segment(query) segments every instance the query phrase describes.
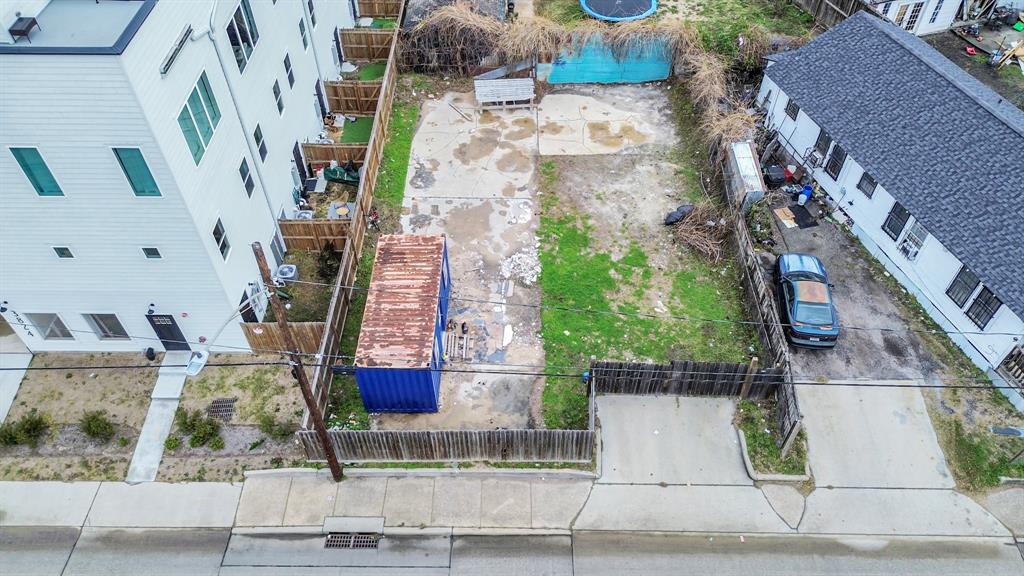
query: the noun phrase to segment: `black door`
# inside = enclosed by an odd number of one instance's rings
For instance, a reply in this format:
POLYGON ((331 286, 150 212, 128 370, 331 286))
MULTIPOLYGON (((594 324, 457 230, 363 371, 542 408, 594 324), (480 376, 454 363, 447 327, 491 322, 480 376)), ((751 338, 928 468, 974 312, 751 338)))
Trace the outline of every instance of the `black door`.
POLYGON ((252 306, 246 304, 250 297, 247 290, 243 292, 240 302, 240 309, 243 305, 244 307, 241 312, 241 316, 244 322, 253 323, 260 322, 252 306))
POLYGON ((293 160, 297 169, 300 180, 304 186, 305 181, 308 177, 308 171, 302 155, 300 144, 295 143, 293 149, 293 160))
POLYGON ((315 82, 315 92, 317 97, 318 103, 321 113, 321 118, 326 118, 328 114, 328 110, 325 99, 324 94, 322 90, 320 81, 318 78, 315 82))
POLYGON ((153 315, 146 316, 154 331, 167 351, 176 351, 191 350, 173 316, 169 315, 153 315))

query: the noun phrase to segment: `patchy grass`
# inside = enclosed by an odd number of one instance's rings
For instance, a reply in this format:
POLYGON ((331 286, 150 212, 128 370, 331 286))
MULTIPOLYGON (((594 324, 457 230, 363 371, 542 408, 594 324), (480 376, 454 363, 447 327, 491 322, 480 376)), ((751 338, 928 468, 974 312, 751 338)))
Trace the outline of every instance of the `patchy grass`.
POLYGON ((782 459, 776 431, 777 425, 773 403, 769 402, 757 403, 745 400, 739 402, 734 421, 735 425, 743 431, 747 443, 748 455, 755 470, 761 473, 774 474, 801 475, 806 472, 807 451, 804 433, 800 432, 786 459, 782 459))
MULTIPOLYGON (((287 366, 276 365, 272 366, 207 366, 199 376, 188 378, 183 389, 181 406, 187 410, 204 410, 214 399, 236 397, 234 424, 258 425, 266 416, 290 424, 297 424, 303 412, 303 400, 287 366)), ((238 362, 240 357, 236 354, 214 354, 210 363, 238 362)), ((273 355, 250 356, 253 362, 284 362, 286 357, 273 355)))
MULTIPOLYGON (((327 316, 332 294, 332 287, 301 282, 288 284, 282 291, 292 297, 286 312, 287 319, 291 322, 323 322, 327 316)), ((301 280, 329 284, 333 283, 334 278, 326 279, 317 276, 317 252, 302 250, 290 250, 285 256, 285 263, 297 265, 301 280)), ((272 308, 268 306, 263 322, 268 323, 276 322, 276 317, 272 308)))
POLYGON ((377 80, 383 77, 386 71, 386 61, 379 61, 360 66, 358 72, 358 79, 361 81, 372 81, 377 80))
POLYGON ((1015 464, 1010 464, 1010 458, 1024 448, 1023 439, 996 436, 986 431, 968 431, 960 420, 953 418, 933 420, 940 443, 946 455, 947 463, 955 477, 958 487, 972 491, 998 486, 1000 477, 1024 478, 1024 457, 1019 458, 1015 464))
POLYGON ((762 0, 707 0, 703 5, 700 18, 695 22, 702 43, 705 49, 731 58, 737 57, 739 53, 737 39, 741 34, 747 34, 753 26, 763 27, 770 32, 796 36, 801 36, 809 33, 813 26, 813 17, 794 4, 786 0, 778 0, 770 2, 762 0))
POLYGON ((327 427, 351 430, 366 430, 370 429, 369 415, 366 411, 354 376, 335 376, 330 390, 329 407, 327 417, 327 427))
POLYGON ((411 103, 399 102, 394 105, 388 128, 388 139, 384 149, 383 161, 374 193, 375 203, 384 205, 396 211, 400 210, 404 196, 404 190, 413 136, 419 119, 419 106, 411 103))
POLYGON ((430 461, 426 462, 415 461, 407 462, 386 461, 384 462, 365 462, 346 464, 345 468, 367 468, 372 469, 376 468, 391 469, 435 469, 451 467, 451 463, 447 462, 434 462, 430 461))
POLYGON ((578 0, 541 0, 534 3, 535 13, 538 15, 563 24, 572 24, 590 17, 583 10, 578 0))
MULTIPOLYGON (((745 363, 752 335, 730 323, 716 323, 665 318, 666 314, 635 315, 646 307, 655 288, 653 271, 646 253, 634 242, 620 258, 593 248, 594 235, 606 232, 593 228, 586 214, 576 214, 560 203, 558 196, 558 165, 550 160, 540 163, 542 210, 539 227, 542 301, 545 306, 572 310, 545 308, 541 314, 546 364, 559 372, 584 368, 592 357, 662 362, 675 358, 745 363)), ((726 320, 744 317, 736 275, 730 264, 710 265, 696 257, 682 254, 673 270, 658 272, 668 277, 672 287, 664 302, 673 315, 726 320)), ((586 389, 581 379, 570 377, 548 377, 543 396, 545 425, 549 428, 586 428, 588 418, 586 389)))
POLYGON ((345 120, 341 137, 339 143, 342 144, 359 144, 368 142, 373 128, 374 117, 357 117, 354 122, 345 120))

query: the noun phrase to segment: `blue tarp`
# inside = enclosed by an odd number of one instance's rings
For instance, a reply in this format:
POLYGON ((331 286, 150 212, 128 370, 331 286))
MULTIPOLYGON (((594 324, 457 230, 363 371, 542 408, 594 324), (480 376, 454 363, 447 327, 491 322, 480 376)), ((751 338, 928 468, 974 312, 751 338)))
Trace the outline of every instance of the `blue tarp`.
POLYGON ((592 39, 580 49, 561 52, 553 61, 547 81, 553 84, 580 83, 640 83, 666 79, 671 74, 672 58, 666 42, 657 42, 636 47, 618 56, 599 39, 592 39))

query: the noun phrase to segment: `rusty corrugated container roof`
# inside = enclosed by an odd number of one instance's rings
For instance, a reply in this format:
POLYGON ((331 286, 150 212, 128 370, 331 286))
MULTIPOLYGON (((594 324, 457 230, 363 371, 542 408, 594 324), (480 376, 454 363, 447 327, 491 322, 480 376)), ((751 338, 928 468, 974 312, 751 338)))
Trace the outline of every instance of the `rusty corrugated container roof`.
POLYGON ((374 264, 355 357, 355 365, 361 367, 423 368, 429 365, 432 353, 442 270, 445 239, 442 235, 383 235, 378 240, 374 264))

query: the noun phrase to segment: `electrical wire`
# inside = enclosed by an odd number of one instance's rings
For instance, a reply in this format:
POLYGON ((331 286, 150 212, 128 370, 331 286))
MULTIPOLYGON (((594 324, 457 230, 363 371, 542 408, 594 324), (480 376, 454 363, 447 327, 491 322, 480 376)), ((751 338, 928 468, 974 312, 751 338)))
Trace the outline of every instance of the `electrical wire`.
MULTIPOLYGON (((579 313, 607 315, 622 317, 635 317, 649 319, 698 322, 755 326, 776 325, 774 323, 746 320, 718 319, 695 316, 687 316, 667 314, 662 315, 649 313, 589 309, 561 306, 512 302, 469 298, 450 294, 449 299, 464 302, 518 307, 579 313)), ((894 333, 906 332, 928 334, 1004 336, 1021 337, 1020 333, 1005 332, 929 330, 925 329, 901 328, 868 327, 839 324, 840 329, 894 333)), ((287 280, 287 282, 356 290, 368 292, 370 288, 354 285, 344 285, 298 280, 287 280)), ((414 295, 421 293, 394 289, 375 288, 376 291, 414 295)), ((778 326, 792 326, 792 324, 779 322, 778 326)))

